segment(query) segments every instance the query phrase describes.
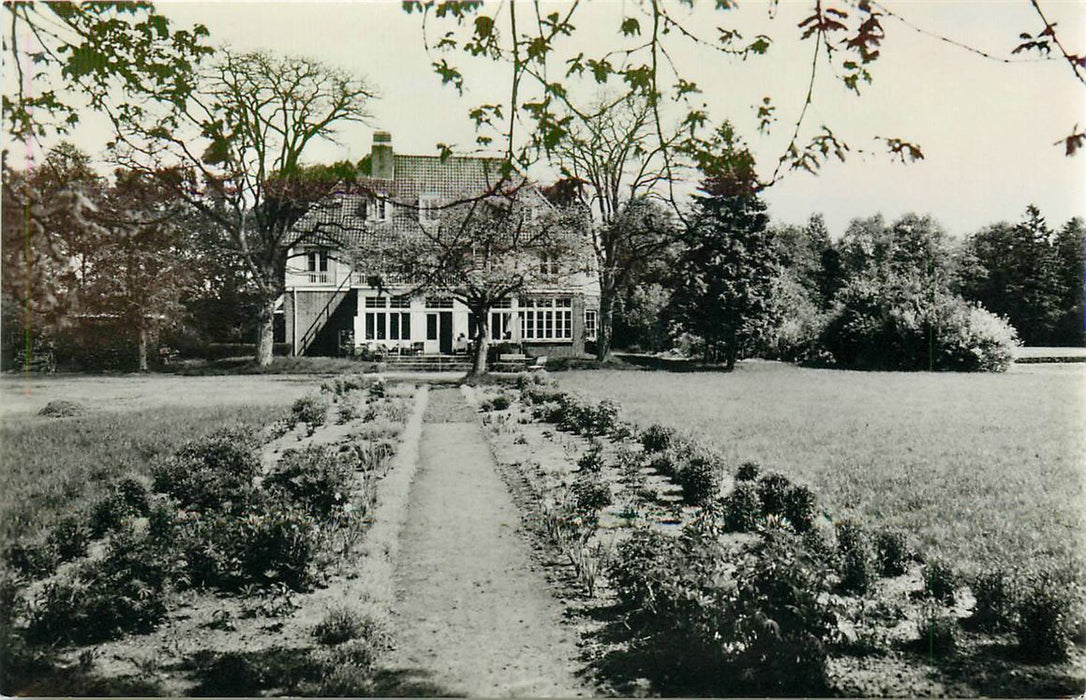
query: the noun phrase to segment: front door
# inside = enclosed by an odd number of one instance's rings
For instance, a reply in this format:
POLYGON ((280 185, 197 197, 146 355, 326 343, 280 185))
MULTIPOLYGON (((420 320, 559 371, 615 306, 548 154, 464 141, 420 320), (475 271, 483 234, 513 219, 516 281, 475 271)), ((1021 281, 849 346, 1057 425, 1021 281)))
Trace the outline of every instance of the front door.
POLYGON ((444 311, 439 313, 439 350, 441 354, 451 355, 453 350, 453 335, 452 312, 446 312, 444 311))

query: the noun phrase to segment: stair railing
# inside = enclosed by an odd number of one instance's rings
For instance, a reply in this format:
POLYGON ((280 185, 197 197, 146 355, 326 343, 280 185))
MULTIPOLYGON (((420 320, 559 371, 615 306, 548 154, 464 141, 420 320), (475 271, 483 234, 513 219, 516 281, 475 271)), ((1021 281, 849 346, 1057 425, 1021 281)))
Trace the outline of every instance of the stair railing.
POLYGON ((348 290, 344 292, 344 287, 349 287, 352 280, 352 275, 348 273, 333 292, 328 301, 310 324, 298 345, 295 354, 303 355, 334 312, 346 297, 348 290))

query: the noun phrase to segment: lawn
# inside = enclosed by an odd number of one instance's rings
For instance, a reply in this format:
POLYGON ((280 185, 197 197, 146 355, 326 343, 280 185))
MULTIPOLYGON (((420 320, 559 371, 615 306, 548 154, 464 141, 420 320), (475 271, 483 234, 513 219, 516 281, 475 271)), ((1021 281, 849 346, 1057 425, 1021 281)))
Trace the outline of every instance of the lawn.
POLYGON ((320 386, 315 377, 298 378, 261 376, 231 377, 179 377, 164 375, 97 377, 59 376, 43 378, 5 377, 0 385, 0 543, 24 537, 53 522, 59 515, 90 505, 112 482, 128 474, 147 474, 154 457, 172 452, 182 443, 234 422, 260 426, 286 415, 292 400, 320 386), (41 407, 56 399, 72 400, 85 410, 77 417, 55 418, 35 415, 41 407))
POLYGON ((858 516, 868 523, 900 527, 910 532, 924 553, 945 555, 965 574, 995 563, 1025 564, 1031 560, 1052 560, 1073 565, 1081 578, 1086 550, 1086 450, 1084 393, 1086 368, 1081 365, 1022 365, 1005 374, 871 373, 802 369, 776 363, 746 362, 731 373, 679 373, 600 370, 558 373, 562 386, 596 399, 611 398, 621 403, 624 417, 643 425, 656 422, 682 429, 717 446, 731 467, 749 459, 811 485, 832 517, 858 516))

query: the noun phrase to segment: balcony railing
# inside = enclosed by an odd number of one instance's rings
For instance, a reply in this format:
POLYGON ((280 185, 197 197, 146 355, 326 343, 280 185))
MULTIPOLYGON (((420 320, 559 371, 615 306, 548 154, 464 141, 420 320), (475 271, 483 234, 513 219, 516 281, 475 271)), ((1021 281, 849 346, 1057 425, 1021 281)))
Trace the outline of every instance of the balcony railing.
POLYGON ((326 271, 324 272, 309 271, 307 274, 309 283, 314 284, 330 284, 334 282, 334 278, 332 273, 326 271))

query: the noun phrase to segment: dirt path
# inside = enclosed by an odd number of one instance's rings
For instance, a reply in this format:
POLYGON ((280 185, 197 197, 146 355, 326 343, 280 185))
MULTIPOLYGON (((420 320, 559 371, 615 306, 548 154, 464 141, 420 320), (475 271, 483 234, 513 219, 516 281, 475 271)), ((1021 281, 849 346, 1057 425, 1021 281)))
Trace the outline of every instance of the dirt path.
POLYGON ((408 520, 401 539, 400 557, 395 576, 398 604, 396 621, 397 647, 385 664, 383 692, 410 694, 465 694, 473 696, 567 696, 591 694, 573 674, 578 650, 572 633, 560 624, 560 608, 547 589, 542 574, 533 567, 527 545, 518 532, 520 515, 500 478, 477 421, 456 389, 434 390, 421 437, 419 470, 411 492, 408 520))

